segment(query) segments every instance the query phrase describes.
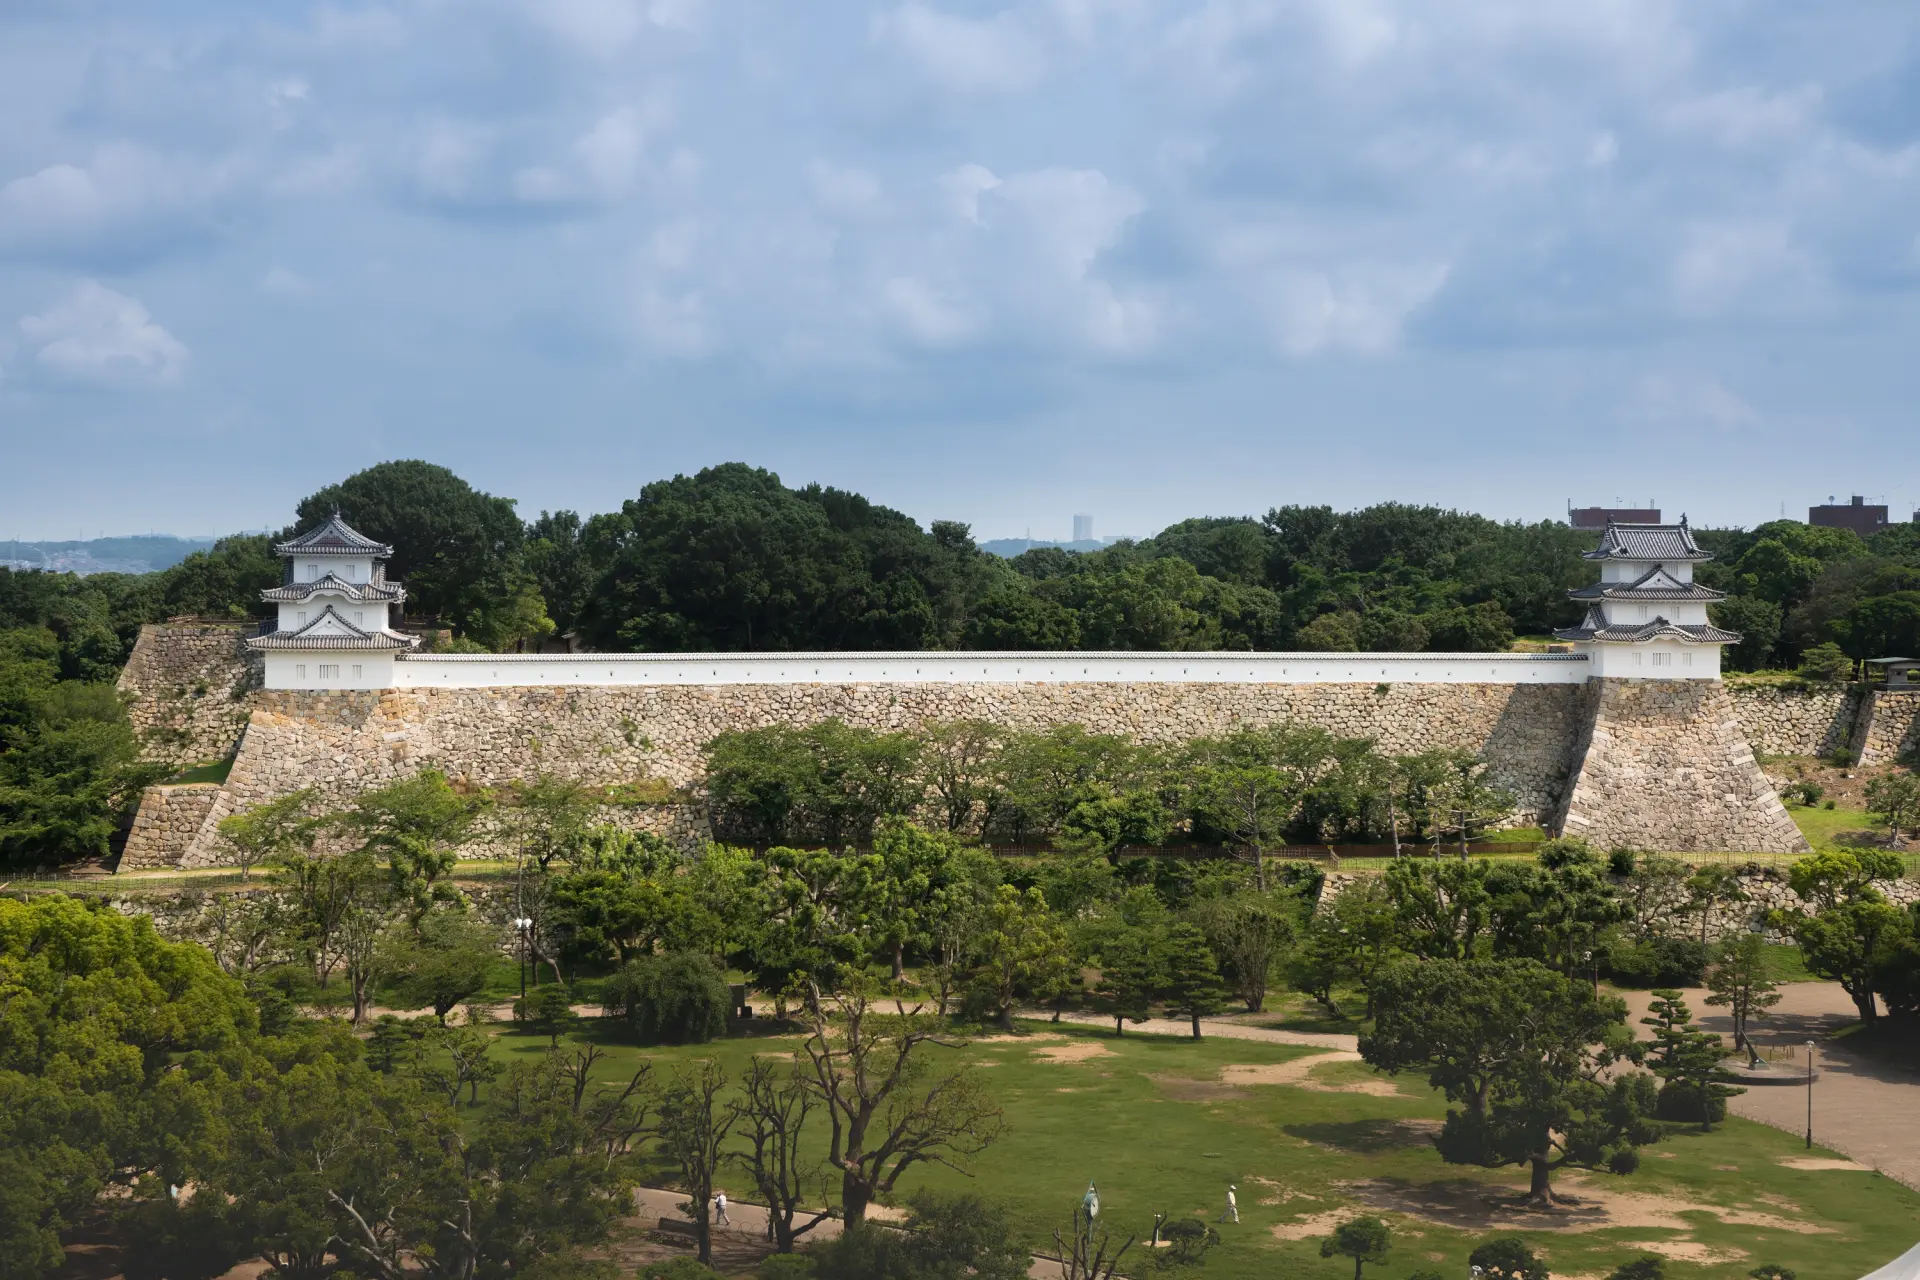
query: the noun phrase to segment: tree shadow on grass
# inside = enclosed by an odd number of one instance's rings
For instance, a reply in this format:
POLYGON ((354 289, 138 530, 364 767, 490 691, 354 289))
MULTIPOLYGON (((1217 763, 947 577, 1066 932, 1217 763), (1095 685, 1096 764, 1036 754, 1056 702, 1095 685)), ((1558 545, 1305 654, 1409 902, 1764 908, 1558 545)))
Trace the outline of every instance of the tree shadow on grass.
POLYGON ((1339 1122, 1304 1123, 1284 1126, 1283 1131, 1290 1135, 1318 1145, 1360 1154, 1375 1154, 1388 1151, 1430 1147, 1441 1126, 1439 1122, 1425 1119, 1387 1119, 1382 1118, 1339 1122))

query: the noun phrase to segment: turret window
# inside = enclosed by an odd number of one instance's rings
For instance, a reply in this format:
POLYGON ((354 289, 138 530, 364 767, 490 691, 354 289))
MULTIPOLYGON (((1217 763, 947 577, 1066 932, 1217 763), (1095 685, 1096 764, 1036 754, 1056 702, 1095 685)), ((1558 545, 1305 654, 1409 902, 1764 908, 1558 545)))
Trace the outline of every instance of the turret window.
POLYGON ((338 664, 319 664, 318 669, 319 678, 323 680, 339 678, 340 668, 338 664))

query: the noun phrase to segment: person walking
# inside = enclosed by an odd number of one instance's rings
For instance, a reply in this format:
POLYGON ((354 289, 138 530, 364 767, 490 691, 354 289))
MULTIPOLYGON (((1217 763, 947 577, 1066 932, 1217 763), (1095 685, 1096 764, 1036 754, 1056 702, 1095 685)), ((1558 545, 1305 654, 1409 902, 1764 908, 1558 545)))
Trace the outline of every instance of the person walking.
POLYGON ((716 1193, 714 1198, 715 1220, 715 1225, 731 1226, 727 1213, 727 1199, 723 1190, 716 1193))
POLYGON ((1240 1222, 1237 1206, 1236 1186, 1230 1183, 1226 1195, 1226 1212, 1224 1220, 1236 1224, 1240 1222))

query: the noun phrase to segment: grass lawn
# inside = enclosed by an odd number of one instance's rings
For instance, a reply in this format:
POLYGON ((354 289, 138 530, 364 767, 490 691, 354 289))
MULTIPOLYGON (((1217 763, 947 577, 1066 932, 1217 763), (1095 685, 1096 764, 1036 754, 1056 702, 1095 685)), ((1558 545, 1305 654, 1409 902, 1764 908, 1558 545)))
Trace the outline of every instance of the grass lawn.
POLYGON ((1788 805, 1788 812, 1802 832, 1816 849, 1830 847, 1838 836, 1851 832, 1875 833, 1875 826, 1863 810, 1839 807, 1828 809, 1818 806, 1806 806, 1788 805))
MULTIPOLYGON (((1311 1069, 1297 1064, 1320 1050, 1222 1040, 1202 1042, 1026 1023, 1027 1037, 980 1039, 960 1052, 979 1067, 1005 1113, 1005 1136, 973 1163, 973 1179, 934 1165, 914 1168, 902 1186, 973 1191, 1009 1203, 1027 1240, 1038 1247, 1067 1219, 1090 1178, 1100 1185, 1104 1218, 1117 1232, 1148 1234, 1155 1211, 1218 1220, 1228 1182, 1239 1184, 1242 1223, 1222 1227, 1224 1242, 1204 1268, 1216 1280, 1263 1280, 1278 1275, 1346 1280, 1352 1263, 1318 1257, 1318 1242, 1335 1222, 1354 1212, 1381 1211, 1395 1229, 1393 1258, 1368 1275, 1395 1280, 1423 1267, 1463 1276, 1471 1247, 1494 1234, 1524 1234, 1563 1280, 1600 1277, 1642 1252, 1666 1252, 1675 1277, 1740 1276, 1758 1263, 1779 1263, 1812 1278, 1862 1275, 1909 1248, 1920 1235, 1920 1195, 1872 1172, 1786 1167, 1807 1154, 1793 1136, 1734 1118, 1709 1135, 1687 1130, 1643 1151, 1642 1169, 1628 1178, 1560 1171, 1555 1183, 1584 1204, 1547 1216, 1487 1201, 1525 1188, 1522 1172, 1445 1165, 1428 1140, 1446 1106, 1418 1080, 1381 1078, 1359 1062, 1332 1061, 1311 1069)), ((750 1055, 791 1050, 798 1037, 741 1038, 693 1048, 641 1050, 618 1042, 604 1024, 588 1023, 579 1032, 608 1051, 603 1074, 621 1077, 647 1058, 664 1077, 689 1058, 713 1057, 735 1076, 750 1055)), ((546 1052, 547 1038, 501 1028, 494 1051, 509 1062, 546 1052)), ((745 1183, 734 1173, 728 1188, 745 1196, 745 1183)), ((1123 1270, 1143 1274, 1137 1254, 1123 1270)))
POLYGON ((197 783, 211 783, 224 784, 228 779, 233 763, 233 758, 229 757, 219 761, 192 766, 165 780, 165 785, 175 785, 197 783))

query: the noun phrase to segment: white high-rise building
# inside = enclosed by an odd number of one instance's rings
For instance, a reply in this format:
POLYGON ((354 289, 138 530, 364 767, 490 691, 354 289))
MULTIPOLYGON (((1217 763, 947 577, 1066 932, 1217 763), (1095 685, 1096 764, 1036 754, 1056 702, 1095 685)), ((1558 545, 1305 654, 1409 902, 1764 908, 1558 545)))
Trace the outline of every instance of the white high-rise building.
POLYGON ((1706 608, 1726 595, 1694 582, 1694 565, 1714 558, 1694 541, 1684 515, 1678 524, 1625 524, 1608 521, 1597 549, 1583 556, 1600 563, 1601 581, 1569 592, 1569 598, 1587 603, 1589 612, 1579 626, 1555 632, 1556 638, 1572 642, 1588 656, 1591 676, 1651 679, 1719 679, 1721 646, 1740 641, 1740 634, 1713 626, 1706 608))
POLYGON ((1093 540, 1093 518, 1091 514, 1075 514, 1072 519, 1073 529, 1072 541, 1076 542, 1089 541, 1093 540))

